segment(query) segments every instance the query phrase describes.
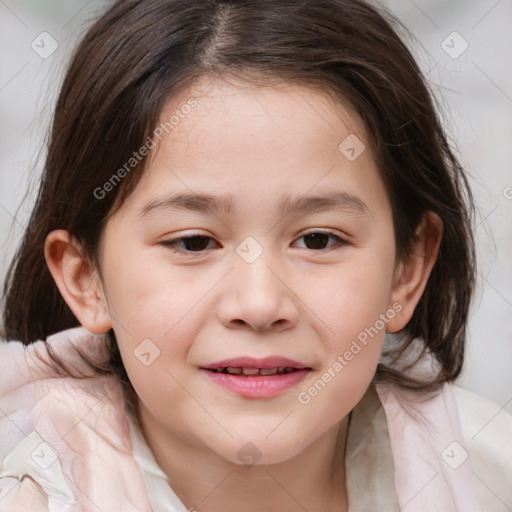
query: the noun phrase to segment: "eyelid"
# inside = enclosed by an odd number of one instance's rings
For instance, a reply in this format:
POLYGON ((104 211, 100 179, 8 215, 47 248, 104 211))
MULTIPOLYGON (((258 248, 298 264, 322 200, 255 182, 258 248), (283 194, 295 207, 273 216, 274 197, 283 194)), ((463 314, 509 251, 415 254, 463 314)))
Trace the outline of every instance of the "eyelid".
POLYGON ((341 234, 340 235, 338 231, 332 229, 326 228, 311 228, 302 233, 297 237, 299 238, 308 235, 308 234, 321 233, 338 236, 338 237, 343 238, 344 235, 341 234))

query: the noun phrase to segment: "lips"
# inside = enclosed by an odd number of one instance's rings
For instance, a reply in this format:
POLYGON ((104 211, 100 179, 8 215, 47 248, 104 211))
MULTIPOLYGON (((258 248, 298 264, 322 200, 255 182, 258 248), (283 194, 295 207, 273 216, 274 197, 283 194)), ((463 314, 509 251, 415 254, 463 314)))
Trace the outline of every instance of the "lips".
POLYGON ((260 399, 270 398, 281 394, 297 385, 312 368, 307 366, 300 362, 277 356, 273 356, 262 359, 258 359, 247 357, 234 358, 215 362, 199 368, 210 381, 234 394, 247 398, 260 399))

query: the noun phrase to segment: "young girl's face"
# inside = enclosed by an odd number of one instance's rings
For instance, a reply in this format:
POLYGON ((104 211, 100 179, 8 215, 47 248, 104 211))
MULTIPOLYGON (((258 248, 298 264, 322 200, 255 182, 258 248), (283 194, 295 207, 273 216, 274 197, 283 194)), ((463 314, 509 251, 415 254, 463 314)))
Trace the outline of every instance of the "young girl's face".
POLYGON ((363 396, 375 372, 386 329, 397 328, 401 307, 394 296, 395 241, 390 203, 374 162, 363 126, 349 108, 309 88, 294 86, 260 88, 216 82, 203 89, 205 81, 176 96, 167 104, 161 118, 168 132, 152 151, 143 180, 107 224, 102 236, 101 262, 106 303, 127 371, 140 400, 141 415, 145 429, 156 437, 211 451, 238 464, 247 456, 260 463, 280 462, 293 457, 339 424, 363 396), (274 375, 282 367, 294 367, 294 372, 274 375), (234 374, 214 371, 228 366, 234 374), (250 376, 236 374, 242 366, 250 376))

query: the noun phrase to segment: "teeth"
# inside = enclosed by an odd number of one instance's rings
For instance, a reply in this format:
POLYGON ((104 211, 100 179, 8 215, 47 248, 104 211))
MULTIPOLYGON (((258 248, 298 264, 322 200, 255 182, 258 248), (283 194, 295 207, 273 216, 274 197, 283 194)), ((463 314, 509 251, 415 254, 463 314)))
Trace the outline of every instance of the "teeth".
POLYGON ((275 368, 263 368, 259 370, 260 375, 273 375, 277 373, 279 369, 275 368))
POLYGON ((246 367, 242 368, 243 375, 255 375, 259 373, 261 371, 257 368, 251 368, 246 367))
POLYGON ((298 369, 291 366, 281 366, 278 368, 256 368, 233 366, 226 367, 219 367, 211 370, 218 373, 228 373, 231 375, 244 375, 248 376, 253 375, 280 375, 293 372, 298 369))
POLYGON ((286 374, 297 370, 293 367, 266 368, 242 367, 220 367, 213 370, 219 373, 226 373, 234 375, 241 375, 250 376, 259 375, 266 376, 280 374, 286 374))

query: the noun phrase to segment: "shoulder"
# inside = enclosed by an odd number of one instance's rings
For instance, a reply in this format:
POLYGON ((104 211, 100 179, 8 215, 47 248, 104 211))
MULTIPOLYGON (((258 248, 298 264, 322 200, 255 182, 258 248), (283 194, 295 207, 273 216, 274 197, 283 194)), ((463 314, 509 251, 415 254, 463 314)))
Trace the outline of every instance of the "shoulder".
POLYGON ((487 398, 454 384, 452 388, 459 414, 462 431, 471 462, 472 471, 475 476, 477 490, 485 510, 500 511, 510 511, 512 507, 512 416, 506 411, 504 407, 487 398))
POLYGON ((59 510, 66 505, 78 510, 87 509, 92 501, 100 510, 112 510, 112 503, 116 503, 116 510, 151 510, 141 472, 133 456, 122 386, 114 375, 99 375, 87 367, 76 354, 75 347, 99 365, 107 352, 106 339, 79 329, 59 333, 47 339, 57 355, 75 370, 80 371, 81 377, 61 376, 49 365, 43 340, 24 348, 20 341, 12 341, 0 346, 0 374, 0 501, 0 511, 11 512, 25 510, 59 510), (37 497, 37 503, 25 505, 30 496, 37 497), (109 481, 109 486, 98 485, 109 481))

